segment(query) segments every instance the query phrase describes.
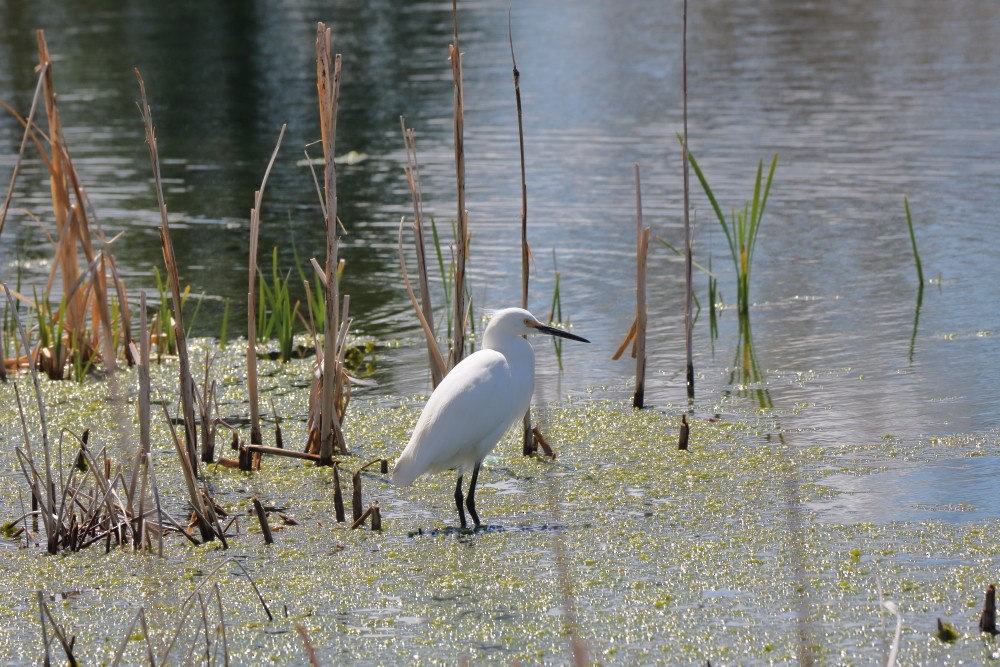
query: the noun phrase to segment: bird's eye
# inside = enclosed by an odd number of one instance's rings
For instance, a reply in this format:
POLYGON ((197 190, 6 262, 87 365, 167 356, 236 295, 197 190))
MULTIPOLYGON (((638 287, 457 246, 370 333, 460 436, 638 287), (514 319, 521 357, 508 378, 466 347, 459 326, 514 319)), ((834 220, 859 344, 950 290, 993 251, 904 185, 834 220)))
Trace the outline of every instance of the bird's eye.
POLYGON ((524 321, 524 325, 530 328, 535 326, 535 323, 531 320, 526 318, 524 321))

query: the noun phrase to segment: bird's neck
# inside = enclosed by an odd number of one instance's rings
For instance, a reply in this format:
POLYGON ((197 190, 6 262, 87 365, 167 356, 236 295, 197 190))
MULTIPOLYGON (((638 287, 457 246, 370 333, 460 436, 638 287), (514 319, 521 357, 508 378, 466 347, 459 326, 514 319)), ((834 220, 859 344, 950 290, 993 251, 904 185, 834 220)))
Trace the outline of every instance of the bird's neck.
POLYGON ((489 330, 484 337, 484 347, 500 352, 508 359, 508 363, 515 364, 523 367, 527 367, 530 371, 529 375, 533 375, 534 365, 534 354, 530 343, 524 338, 520 336, 491 336, 489 330))

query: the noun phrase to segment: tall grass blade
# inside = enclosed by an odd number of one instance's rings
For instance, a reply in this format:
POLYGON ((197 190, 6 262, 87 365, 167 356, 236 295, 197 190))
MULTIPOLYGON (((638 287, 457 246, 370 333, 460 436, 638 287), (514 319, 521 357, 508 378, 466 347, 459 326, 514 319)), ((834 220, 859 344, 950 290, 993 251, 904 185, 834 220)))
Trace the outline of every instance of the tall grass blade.
POLYGON ((904 196, 904 206, 912 248, 916 268, 921 292, 925 283, 920 256, 917 245, 912 218, 908 202, 908 198, 904 196))

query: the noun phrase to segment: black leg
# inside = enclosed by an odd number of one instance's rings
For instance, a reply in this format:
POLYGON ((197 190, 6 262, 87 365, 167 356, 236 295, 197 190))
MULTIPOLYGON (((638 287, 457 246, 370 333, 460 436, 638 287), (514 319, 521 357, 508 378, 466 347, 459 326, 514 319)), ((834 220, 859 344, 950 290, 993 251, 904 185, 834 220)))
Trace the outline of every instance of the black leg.
MULTIPOLYGON (((463 506, 462 481, 463 477, 460 473, 458 477, 454 496, 460 520, 461 528, 465 529, 467 527, 465 514, 463 506)), ((474 519, 476 515, 473 512, 474 519)), ((478 518, 477 520, 476 519, 478 525, 478 518)))
POLYGON ((466 505, 477 529, 480 525, 480 521, 477 513, 475 509, 474 495, 480 469, 481 462, 477 462, 474 467, 472 476, 470 482, 468 493, 466 499, 466 505))

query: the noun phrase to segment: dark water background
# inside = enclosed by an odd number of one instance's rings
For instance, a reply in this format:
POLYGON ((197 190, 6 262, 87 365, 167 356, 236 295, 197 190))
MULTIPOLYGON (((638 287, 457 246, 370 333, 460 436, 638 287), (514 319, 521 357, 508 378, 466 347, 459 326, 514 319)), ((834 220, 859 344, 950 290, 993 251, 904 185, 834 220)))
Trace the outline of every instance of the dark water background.
MULTIPOLYGON (((936 435, 988 432, 1000 426, 997 250, 1000 135, 1000 5, 988 0, 806 2, 693 2, 689 19, 689 138, 725 210, 749 199, 757 160, 781 156, 754 260, 751 290, 754 351, 764 378, 748 388, 732 378, 739 339, 734 309, 724 310, 713 346, 704 309, 695 327, 699 410, 724 413, 770 405, 787 443, 833 445, 891 436, 910 442, 936 435), (927 281, 920 310, 902 197, 909 197, 927 281)), ((324 231, 302 149, 318 138, 314 51, 316 20, 332 25, 334 50, 345 54, 337 152, 358 151, 368 159, 340 168, 338 213, 349 231, 342 250, 357 335, 404 343, 380 356, 379 393, 428 392, 425 356, 399 273, 395 229, 412 208, 403 173, 399 115, 417 132, 425 207, 445 230, 455 215, 449 53, 451 3, 331 2, 170 3, 0 2, 0 97, 26 114, 35 84, 35 28, 46 30, 69 148, 106 233, 127 232, 115 249, 130 290, 153 289, 152 266, 161 264, 156 207, 132 68, 142 70, 151 99, 182 281, 206 296, 197 332, 214 336, 226 299, 234 311, 229 331, 240 331, 246 281, 248 212, 282 122, 289 128, 265 196, 260 261, 277 245, 284 265, 321 253, 324 231)), ((529 201, 529 238, 534 254, 530 308, 547 316, 558 266, 564 318, 594 343, 586 349, 565 347, 561 373, 548 343, 539 347, 539 402, 592 390, 598 397, 627 398, 635 364, 609 359, 634 317, 634 162, 642 167, 644 215, 654 235, 682 245, 681 156, 675 135, 681 128, 680 3, 568 1, 461 3, 460 22, 466 90, 467 205, 473 238, 469 276, 476 309, 516 304, 520 299, 519 174, 508 26, 509 7, 523 96, 529 201)), ((650 256, 648 402, 662 408, 684 405, 683 262, 654 240, 650 256)), ((0 266, 8 282, 20 265, 26 280, 40 281, 46 272, 47 242, 40 226, 15 211, 0 238, 0 266)), ((692 176, 697 261, 713 261, 724 301, 735 302, 735 278, 721 231, 692 176)), ((52 226, 45 173, 33 155, 18 183, 13 206, 30 210, 52 226)), ((0 116, 0 181, 7 184, 20 141, 21 128, 6 114, 0 116)), ((696 271, 697 297, 707 306, 706 277, 696 271)))

